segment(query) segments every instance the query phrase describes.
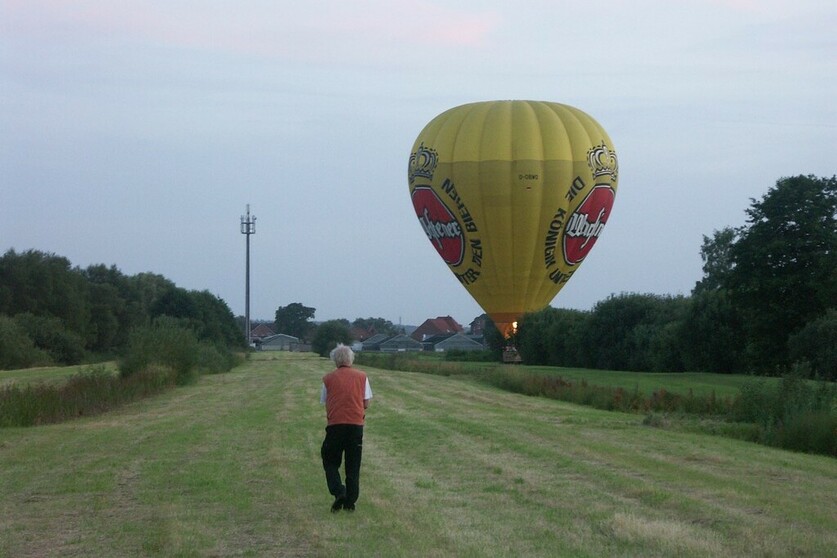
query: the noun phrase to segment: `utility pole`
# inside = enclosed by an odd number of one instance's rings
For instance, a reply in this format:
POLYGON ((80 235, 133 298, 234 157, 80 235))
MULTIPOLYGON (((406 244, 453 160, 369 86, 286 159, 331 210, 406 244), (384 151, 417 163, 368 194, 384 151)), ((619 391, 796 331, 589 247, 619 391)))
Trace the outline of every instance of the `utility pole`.
POLYGON ((246 205, 246 216, 241 215, 241 233, 246 235, 246 270, 245 303, 245 336, 247 349, 249 350, 251 343, 250 299, 250 235, 255 234, 255 229, 256 217, 250 215, 250 204, 246 205))

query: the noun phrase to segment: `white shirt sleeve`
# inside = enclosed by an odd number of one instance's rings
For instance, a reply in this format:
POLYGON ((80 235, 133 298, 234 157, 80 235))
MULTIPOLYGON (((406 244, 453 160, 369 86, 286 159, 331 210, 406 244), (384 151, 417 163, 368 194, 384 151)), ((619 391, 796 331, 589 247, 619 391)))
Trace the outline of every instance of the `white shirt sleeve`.
POLYGON ((320 399, 320 403, 323 404, 327 403, 326 402, 327 394, 327 389, 325 385, 326 384, 322 384, 320 399))
POLYGON ((368 400, 373 398, 373 394, 371 388, 368 378, 367 377, 365 384, 365 391, 364 400, 368 400))

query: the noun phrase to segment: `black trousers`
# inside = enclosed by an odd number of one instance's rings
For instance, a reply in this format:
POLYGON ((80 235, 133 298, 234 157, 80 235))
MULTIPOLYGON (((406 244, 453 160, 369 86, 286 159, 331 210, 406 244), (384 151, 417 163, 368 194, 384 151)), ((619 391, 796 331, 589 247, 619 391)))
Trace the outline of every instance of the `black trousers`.
POLYGON ((352 505, 357 501, 359 494, 359 480, 362 452, 363 426, 355 425, 341 424, 326 426, 326 436, 321 449, 321 455, 329 492, 336 498, 344 497, 346 505, 352 505), (345 487, 341 479, 340 467, 345 454, 345 487))

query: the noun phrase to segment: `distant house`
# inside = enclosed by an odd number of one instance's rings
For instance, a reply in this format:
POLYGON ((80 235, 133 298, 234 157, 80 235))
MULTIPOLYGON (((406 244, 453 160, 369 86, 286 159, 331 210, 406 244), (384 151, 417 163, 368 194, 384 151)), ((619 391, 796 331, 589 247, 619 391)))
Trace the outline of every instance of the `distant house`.
POLYGON ((421 342, 417 341, 411 337, 403 334, 400 334, 389 338, 379 344, 379 350, 383 352, 395 352, 418 351, 423 351, 424 348, 421 342))
POLYGON ((350 335, 352 339, 358 341, 363 342, 375 335, 374 327, 370 329, 354 326, 350 328, 350 335))
POLYGON ((479 351, 484 350, 483 344, 475 338, 461 333, 455 333, 451 334, 442 334, 430 337, 423 342, 424 350, 429 351, 441 352, 453 350, 468 351, 479 351))
POLYGON ((487 314, 482 314, 474 319, 470 324, 470 331, 471 335, 478 336, 483 336, 488 318, 487 314))
POLYGON ((276 335, 276 333, 270 325, 264 323, 260 323, 252 327, 250 334, 252 340, 259 340, 276 335))
POLYGON ((461 325, 456 322, 451 316, 445 316, 432 319, 428 319, 412 332, 410 336, 415 340, 421 342, 428 338, 436 335, 445 334, 461 333, 464 331, 461 325))
POLYGON ((278 334, 262 339, 260 345, 260 350, 265 351, 296 351, 300 350, 300 340, 296 337, 284 334, 278 334))

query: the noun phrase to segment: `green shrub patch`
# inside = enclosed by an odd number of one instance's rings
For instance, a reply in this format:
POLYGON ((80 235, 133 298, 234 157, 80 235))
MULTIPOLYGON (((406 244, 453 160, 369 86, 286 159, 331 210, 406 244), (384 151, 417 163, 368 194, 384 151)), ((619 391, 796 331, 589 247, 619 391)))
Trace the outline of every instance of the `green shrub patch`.
POLYGON ((0 388, 0 427, 31 426, 60 422, 74 418, 99 414, 138 399, 156 394, 174 385, 175 375, 172 369, 163 367, 149 367, 130 376, 120 376, 107 372, 103 366, 95 366, 86 371, 71 377, 68 381, 60 385, 41 383, 20 386, 13 384, 0 388))

